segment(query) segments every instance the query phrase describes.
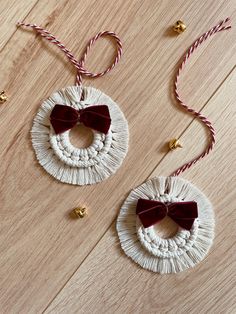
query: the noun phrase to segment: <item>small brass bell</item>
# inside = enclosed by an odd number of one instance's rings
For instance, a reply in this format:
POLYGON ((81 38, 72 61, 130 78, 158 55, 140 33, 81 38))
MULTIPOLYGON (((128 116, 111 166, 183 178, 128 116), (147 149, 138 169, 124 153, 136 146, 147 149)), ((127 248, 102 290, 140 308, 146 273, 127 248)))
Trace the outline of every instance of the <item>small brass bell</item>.
POLYGON ((170 150, 175 150, 177 148, 182 148, 182 145, 181 145, 179 140, 177 139, 173 139, 169 141, 169 146, 170 150))
POLYGON ((78 207, 73 210, 74 215, 78 218, 84 218, 86 216, 87 212, 85 207, 78 207))
POLYGON ((3 103, 7 101, 7 96, 5 92, 3 91, 1 91, 0 94, 0 103, 3 103))
POLYGON ((183 33, 186 29, 186 25, 180 20, 179 20, 174 24, 173 29, 174 31, 180 34, 181 33, 183 33))

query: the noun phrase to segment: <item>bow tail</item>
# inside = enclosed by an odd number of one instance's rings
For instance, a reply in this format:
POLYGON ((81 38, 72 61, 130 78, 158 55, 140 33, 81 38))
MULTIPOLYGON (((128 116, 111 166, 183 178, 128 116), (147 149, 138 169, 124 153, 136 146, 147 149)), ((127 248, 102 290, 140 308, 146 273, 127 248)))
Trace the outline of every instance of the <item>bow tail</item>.
POLYGON ((195 218, 183 219, 179 219, 175 217, 171 217, 172 220, 182 228, 188 230, 190 230, 192 227, 195 220, 195 218))
POLYGON ((145 228, 147 228, 153 225, 163 219, 166 215, 166 208, 164 204, 160 202, 151 200, 143 199, 139 198, 136 209, 136 213, 139 217, 140 220, 145 228))
POLYGON ((50 115, 50 121, 53 128, 56 134, 59 134, 64 132, 70 129, 76 125, 78 121, 78 111, 71 107, 66 105, 62 105, 56 104, 53 109, 50 115))
POLYGON ((197 203, 193 201, 188 201, 190 202, 179 202, 173 203, 169 205, 169 209, 168 216, 173 220, 181 227, 185 229, 190 230, 191 229, 195 219, 198 217, 198 210, 197 203))
POLYGON ((80 113, 80 122, 84 124, 85 126, 93 129, 102 133, 107 134, 109 130, 111 124, 111 120, 109 111, 108 106, 104 105, 96 105, 98 106, 93 106, 80 110, 79 115, 80 113))

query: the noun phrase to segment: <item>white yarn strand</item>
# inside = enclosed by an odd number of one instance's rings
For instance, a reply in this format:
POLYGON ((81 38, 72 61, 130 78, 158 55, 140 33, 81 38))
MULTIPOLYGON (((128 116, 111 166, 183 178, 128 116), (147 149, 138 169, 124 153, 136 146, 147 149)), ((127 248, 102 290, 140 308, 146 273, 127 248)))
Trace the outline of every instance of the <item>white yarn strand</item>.
POLYGON ((55 178, 62 182, 77 185, 84 185, 97 183, 106 179, 118 169, 126 155, 128 150, 128 142, 129 134, 127 121, 119 107, 112 99, 97 89, 90 87, 71 86, 54 93, 51 97, 44 101, 37 114, 34 120, 31 132, 32 143, 35 150, 37 159, 42 167, 55 178), (111 116, 111 124, 109 132, 106 135, 93 130, 94 137, 93 142, 88 148, 76 148, 70 143, 69 136, 69 131, 56 135, 50 123, 50 114, 55 104, 67 105, 77 109, 81 109, 91 105, 107 105, 111 116), (84 94, 84 100, 80 101, 81 97, 82 89, 84 94))
POLYGON ((178 273, 196 265, 206 256, 213 242, 214 234, 214 213, 211 204, 205 195, 197 188, 189 182, 179 177, 154 177, 132 191, 127 198, 122 206, 118 217, 116 226, 122 249, 124 250, 125 254, 142 267, 146 269, 154 272, 163 274, 168 273, 178 273), (198 217, 195 221, 190 231, 180 228, 174 237, 167 239, 159 237, 155 231, 154 227, 144 228, 136 214, 136 206, 139 198, 143 198, 165 202, 168 201, 174 202, 183 201, 196 201, 198 205, 198 217))

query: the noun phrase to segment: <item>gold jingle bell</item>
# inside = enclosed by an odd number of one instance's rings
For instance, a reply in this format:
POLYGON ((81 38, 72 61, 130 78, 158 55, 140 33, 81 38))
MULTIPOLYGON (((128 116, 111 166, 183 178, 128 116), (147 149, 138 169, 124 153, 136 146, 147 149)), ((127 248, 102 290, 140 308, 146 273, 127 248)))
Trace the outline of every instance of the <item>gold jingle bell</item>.
POLYGON ((180 20, 179 20, 174 24, 173 29, 174 31, 180 34, 181 33, 183 33, 186 29, 186 25, 180 20))
POLYGON ((85 207, 78 207, 73 210, 74 215, 78 218, 84 218, 86 216, 87 212, 85 207))
POLYGON ((0 94, 0 103, 3 103, 7 101, 7 96, 5 92, 3 91, 1 91, 0 94))
POLYGON ((169 146, 170 150, 175 150, 177 148, 182 148, 182 145, 181 145, 179 140, 177 139, 173 139, 169 141, 169 146))

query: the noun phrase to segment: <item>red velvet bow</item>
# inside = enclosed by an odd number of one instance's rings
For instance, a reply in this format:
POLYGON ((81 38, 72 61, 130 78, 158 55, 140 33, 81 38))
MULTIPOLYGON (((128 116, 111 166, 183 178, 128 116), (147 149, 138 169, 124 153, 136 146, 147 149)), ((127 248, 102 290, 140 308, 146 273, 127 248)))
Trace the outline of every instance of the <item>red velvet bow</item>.
POLYGON ((77 110, 69 106, 56 104, 53 109, 50 116, 50 120, 56 134, 62 133, 72 128, 79 122, 85 125, 85 126, 106 134, 110 128, 111 120, 108 107, 107 105, 96 105, 88 107, 83 109, 77 110))
POLYGON ((149 227, 153 225, 161 220, 167 216, 168 216, 173 220, 181 227, 185 229, 190 230, 193 224, 195 219, 198 215, 197 203, 193 201, 183 202, 164 203, 162 202, 151 200, 143 199, 139 198, 136 209, 136 213, 141 221, 144 227, 145 228, 149 227))

